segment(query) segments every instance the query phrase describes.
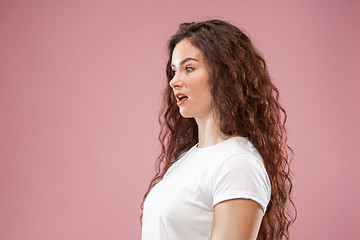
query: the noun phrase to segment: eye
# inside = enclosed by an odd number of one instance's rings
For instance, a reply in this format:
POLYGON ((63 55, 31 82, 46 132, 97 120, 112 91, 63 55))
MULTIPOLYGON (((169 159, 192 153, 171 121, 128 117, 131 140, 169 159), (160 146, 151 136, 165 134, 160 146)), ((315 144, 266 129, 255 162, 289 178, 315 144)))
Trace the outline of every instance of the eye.
POLYGON ((171 70, 174 76, 176 74, 176 70, 175 69, 171 69, 171 70))
POLYGON ((193 71, 195 69, 191 67, 186 67, 186 71, 189 73, 193 71))

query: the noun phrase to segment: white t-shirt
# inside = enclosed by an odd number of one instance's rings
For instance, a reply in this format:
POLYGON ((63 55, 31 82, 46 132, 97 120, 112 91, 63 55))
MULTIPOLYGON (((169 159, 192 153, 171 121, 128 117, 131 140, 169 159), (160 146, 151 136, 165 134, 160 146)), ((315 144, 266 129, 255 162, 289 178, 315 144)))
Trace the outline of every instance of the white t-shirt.
POLYGON ((271 194, 271 185, 260 154, 248 139, 243 137, 234 137, 209 147, 198 148, 196 143, 188 152, 182 154, 179 158, 168 170, 161 181, 154 186, 148 195, 144 203, 142 233, 142 240, 210 240, 213 215, 213 206, 225 200, 240 198, 252 199, 261 205, 265 213, 271 194))

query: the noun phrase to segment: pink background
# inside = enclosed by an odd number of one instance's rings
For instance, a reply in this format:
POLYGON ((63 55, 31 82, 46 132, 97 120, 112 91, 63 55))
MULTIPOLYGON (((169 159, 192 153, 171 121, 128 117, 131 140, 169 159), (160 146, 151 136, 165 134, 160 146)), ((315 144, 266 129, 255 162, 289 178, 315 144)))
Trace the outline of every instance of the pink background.
POLYGON ((141 200, 155 171, 154 164, 160 149, 157 138, 159 129, 157 119, 161 98, 160 94, 165 82, 166 42, 181 22, 214 18, 229 20, 247 32, 265 57, 271 74, 280 91, 281 100, 288 114, 289 145, 294 149, 294 198, 298 211, 298 219, 291 229, 294 239, 355 239, 358 231, 359 201, 359 173, 360 163, 357 151, 359 147, 359 122, 360 84, 356 69, 360 69, 359 29, 360 1, 300 1, 293 3, 286 1, 159 1, 33 1, 1 0, 0 6, 0 240, 11 240, 140 239, 141 231, 139 220, 141 200))

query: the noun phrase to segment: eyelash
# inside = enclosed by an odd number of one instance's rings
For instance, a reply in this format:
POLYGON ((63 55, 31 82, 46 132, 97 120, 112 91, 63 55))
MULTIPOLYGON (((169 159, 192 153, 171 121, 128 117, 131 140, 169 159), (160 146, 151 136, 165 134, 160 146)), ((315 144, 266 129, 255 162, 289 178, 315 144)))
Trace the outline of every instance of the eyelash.
POLYGON ((191 67, 186 67, 187 72, 189 73, 188 69, 192 69, 191 70, 190 72, 191 72, 195 69, 191 67))
MULTIPOLYGON (((193 71, 195 69, 192 67, 187 67, 185 68, 187 73, 189 73, 193 71), (191 69, 191 71, 188 70, 191 69)), ((176 71, 172 69, 172 72, 175 76, 176 72, 176 71)))

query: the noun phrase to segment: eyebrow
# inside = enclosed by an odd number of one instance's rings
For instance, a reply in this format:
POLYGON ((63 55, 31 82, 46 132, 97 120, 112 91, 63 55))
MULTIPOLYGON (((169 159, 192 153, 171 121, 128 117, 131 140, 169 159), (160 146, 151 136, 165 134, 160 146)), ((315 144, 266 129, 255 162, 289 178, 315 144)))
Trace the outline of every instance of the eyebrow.
MULTIPOLYGON (((197 59, 189 57, 188 57, 184 59, 180 62, 179 66, 180 65, 184 65, 183 64, 190 60, 193 60, 199 62, 197 59)), ((170 65, 173 67, 176 65, 172 64, 170 65)))

